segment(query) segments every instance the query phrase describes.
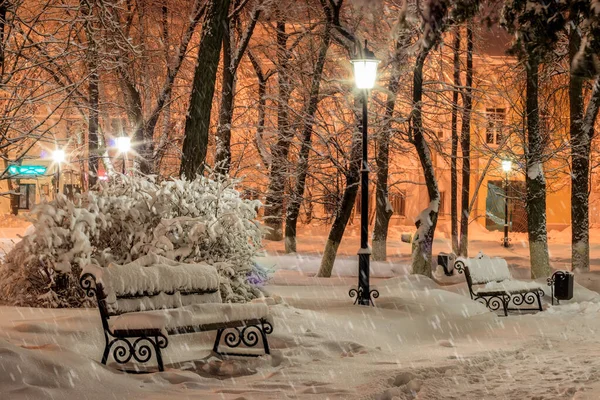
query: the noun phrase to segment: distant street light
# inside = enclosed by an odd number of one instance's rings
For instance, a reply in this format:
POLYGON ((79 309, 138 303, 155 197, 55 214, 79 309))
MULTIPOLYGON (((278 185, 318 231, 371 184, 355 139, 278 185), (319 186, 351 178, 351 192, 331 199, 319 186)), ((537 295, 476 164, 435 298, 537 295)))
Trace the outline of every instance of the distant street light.
POLYGON ((55 149, 52 155, 52 158, 54 162, 57 166, 56 185, 56 193, 60 193, 60 180, 61 168, 61 164, 65 161, 66 157, 65 151, 62 149, 55 149))
POLYGON ((505 212, 504 231, 503 246, 507 248, 509 247, 509 243, 508 232, 509 228, 508 213, 508 194, 509 184, 508 175, 512 168, 512 162, 509 160, 502 160, 502 169, 505 173, 505 183, 504 187, 505 191, 505 212))
POLYGON ((131 139, 127 136, 123 136, 116 138, 116 147, 118 151, 118 152, 122 154, 122 174, 125 174, 126 170, 127 153, 130 151, 131 147, 131 139))
POLYGON ((358 253, 359 259, 358 289, 350 289, 350 297, 357 297, 355 304, 364 305, 368 305, 372 304, 371 295, 377 298, 379 294, 376 290, 370 290, 370 260, 371 250, 368 244, 368 224, 369 196, 368 192, 369 176, 369 170, 367 161, 368 137, 368 107, 367 109, 369 90, 373 88, 377 77, 377 68, 380 61, 376 59, 374 53, 367 49, 367 42, 366 39, 364 49, 360 49, 358 54, 351 62, 353 66, 355 83, 357 88, 362 90, 362 156, 361 179, 361 246, 358 253))

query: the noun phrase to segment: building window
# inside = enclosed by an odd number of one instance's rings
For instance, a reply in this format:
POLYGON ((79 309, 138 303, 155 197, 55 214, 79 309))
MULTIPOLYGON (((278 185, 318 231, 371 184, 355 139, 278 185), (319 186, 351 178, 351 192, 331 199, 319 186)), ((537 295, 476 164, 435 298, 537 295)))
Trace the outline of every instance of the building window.
POLYGON ((446 214, 445 205, 446 201, 445 200, 446 196, 446 192, 441 190, 440 195, 438 210, 438 215, 444 215, 446 214))
POLYGON ((486 111, 487 124, 486 127, 486 144, 498 144, 502 142, 503 138, 503 130, 505 118, 505 108, 487 108, 486 111))
POLYGON ((393 214, 399 216, 405 216, 406 208, 405 194, 403 193, 394 193, 390 194, 390 200, 393 211, 393 214))
POLYGON ((17 200, 16 199, 18 209, 22 209, 27 210, 33 207, 36 202, 36 188, 35 184, 20 184, 18 194, 16 194, 17 200))

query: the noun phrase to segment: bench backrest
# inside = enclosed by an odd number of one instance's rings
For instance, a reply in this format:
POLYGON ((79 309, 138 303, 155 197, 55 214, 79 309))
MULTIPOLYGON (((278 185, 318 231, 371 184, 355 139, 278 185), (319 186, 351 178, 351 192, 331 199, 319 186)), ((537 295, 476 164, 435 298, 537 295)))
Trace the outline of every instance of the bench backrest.
POLYGON ((473 284, 485 284, 489 282, 500 282, 511 278, 511 276, 506 260, 498 257, 491 258, 486 256, 478 258, 469 259, 468 267, 471 279, 473 284))
POLYGON ((491 282, 500 282, 512 278, 506 260, 498 257, 491 258, 484 255, 480 255, 475 258, 469 258, 459 257, 455 263, 455 268, 460 272, 464 271, 471 296, 473 292, 470 286, 474 285, 485 284, 491 282))
POLYGON ((213 303, 222 302, 219 290, 219 275, 215 267, 205 263, 193 264, 185 264, 154 255, 146 255, 126 265, 110 264, 106 267, 89 266, 84 269, 81 275, 80 283, 88 296, 96 296, 101 315, 105 318, 127 312, 177 308, 188 305, 202 303, 213 303))

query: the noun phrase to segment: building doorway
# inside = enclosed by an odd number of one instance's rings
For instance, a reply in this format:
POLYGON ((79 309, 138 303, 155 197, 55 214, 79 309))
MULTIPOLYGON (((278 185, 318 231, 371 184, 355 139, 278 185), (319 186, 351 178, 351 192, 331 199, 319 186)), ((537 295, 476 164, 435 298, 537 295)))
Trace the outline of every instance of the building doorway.
POLYGON ((30 210, 36 203, 36 184, 19 184, 18 189, 18 193, 11 194, 11 206, 13 214, 16 215, 18 214, 18 210, 30 210))

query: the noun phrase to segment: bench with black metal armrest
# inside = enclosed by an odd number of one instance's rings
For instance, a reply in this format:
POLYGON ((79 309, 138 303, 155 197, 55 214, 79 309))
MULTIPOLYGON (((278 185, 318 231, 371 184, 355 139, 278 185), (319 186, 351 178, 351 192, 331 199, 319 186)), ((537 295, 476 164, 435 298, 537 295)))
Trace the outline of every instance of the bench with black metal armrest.
POLYGON ((270 353, 267 336, 273 330, 266 303, 222 304, 219 289, 219 276, 215 267, 207 264, 182 264, 157 256, 145 256, 127 265, 110 264, 107 268, 90 266, 82 271, 80 283, 87 296, 96 298, 106 341, 101 363, 106 364, 111 354, 117 363, 125 364, 133 360, 143 364, 151 360, 153 352, 160 371, 165 370, 161 350, 167 348, 169 336, 180 334, 209 331, 217 331, 213 349, 217 355, 256 356, 270 353), (258 352, 252 348, 260 345, 262 349, 258 352))
POLYGON ((504 315, 508 317, 508 311, 542 311, 541 299, 544 295, 543 285, 536 282, 516 280, 512 278, 505 260, 497 257, 493 258, 481 254, 474 258, 458 258, 454 264, 454 268, 465 275, 471 299, 481 302, 492 311, 496 311, 502 308, 504 315), (537 301, 537 308, 527 308, 527 304, 534 306, 537 301))

